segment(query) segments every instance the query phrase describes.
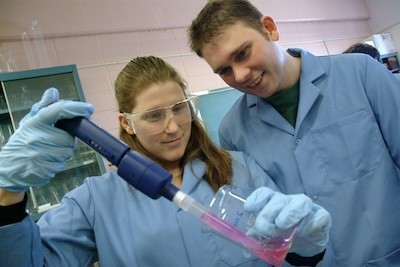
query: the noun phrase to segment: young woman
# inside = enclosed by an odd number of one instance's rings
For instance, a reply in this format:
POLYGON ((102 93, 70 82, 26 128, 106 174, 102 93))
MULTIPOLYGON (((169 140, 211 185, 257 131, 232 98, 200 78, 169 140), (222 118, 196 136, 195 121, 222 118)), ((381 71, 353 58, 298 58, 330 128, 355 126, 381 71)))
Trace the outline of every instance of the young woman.
MULTIPOLYGON (((164 198, 153 200, 136 190, 111 171, 100 177, 90 177, 82 185, 65 196, 60 206, 44 214, 35 226, 28 216, 15 221, 4 222, 0 230, 0 266, 6 266, 11 263, 18 267, 33 262, 38 266, 89 266, 97 260, 104 266, 265 266, 266 262, 243 253, 241 246, 233 243, 211 231, 198 219, 182 210, 164 198), (18 257, 5 254, 12 248, 17 248, 22 251, 18 257)), ((206 207, 218 188, 228 183, 244 189, 258 189, 246 200, 248 210, 259 213, 255 226, 256 230, 266 233, 271 225, 284 228, 299 223, 299 233, 292 247, 293 251, 317 244, 323 250, 326 244, 330 222, 330 215, 304 195, 285 195, 271 190, 276 188, 270 179, 254 160, 239 152, 229 152, 216 147, 210 140, 197 116, 196 97, 189 96, 185 90, 185 83, 174 69, 160 58, 152 57, 139 57, 131 61, 120 73, 115 83, 115 90, 119 108, 120 138, 133 149, 148 156, 173 174, 172 183, 206 207), (274 202, 273 209, 262 209, 274 202), (305 231, 312 239, 305 237, 305 231), (301 242, 308 239, 308 245, 301 242)), ((52 154, 54 147, 61 145, 64 139, 49 140, 47 148, 32 141, 30 146, 18 143, 18 135, 28 132, 33 140, 44 131, 53 130, 52 124, 61 117, 88 116, 92 112, 82 103, 73 103, 53 100, 39 102, 40 109, 29 116, 16 134, 0 153, 0 160, 11 157, 10 148, 28 150, 33 147, 41 153, 35 156, 45 159, 47 154, 52 154)), ((23 198, 23 191, 33 182, 22 174, 10 174, 0 166, 0 205, 0 215, 20 214, 16 210, 25 204, 14 199, 23 198)), ((14 156, 14 162, 21 162, 21 157, 14 156)), ((24 164, 19 164, 19 170, 25 170, 24 164)), ((43 173, 39 179, 48 177, 43 173)), ((62 146, 69 146, 71 140, 62 146)), ((48 91, 43 99, 48 98, 48 91)))

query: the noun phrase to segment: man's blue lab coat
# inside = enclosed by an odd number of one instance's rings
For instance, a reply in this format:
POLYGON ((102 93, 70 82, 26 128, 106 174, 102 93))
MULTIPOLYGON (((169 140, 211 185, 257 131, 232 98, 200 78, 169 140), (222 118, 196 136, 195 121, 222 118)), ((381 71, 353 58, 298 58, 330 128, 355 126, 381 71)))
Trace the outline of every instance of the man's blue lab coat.
POLYGON ((400 81, 381 64, 367 55, 361 54, 352 54, 317 57, 305 51, 297 50, 288 50, 291 54, 301 58, 301 71, 297 120, 294 128, 266 101, 258 97, 246 94, 237 101, 221 123, 219 134, 221 145, 229 149, 243 151, 251 155, 272 178, 281 191, 288 194, 304 193, 330 212, 332 217, 332 227, 330 235, 330 248, 326 251, 325 259, 328 266, 348 267, 361 266, 400 266, 400 81))

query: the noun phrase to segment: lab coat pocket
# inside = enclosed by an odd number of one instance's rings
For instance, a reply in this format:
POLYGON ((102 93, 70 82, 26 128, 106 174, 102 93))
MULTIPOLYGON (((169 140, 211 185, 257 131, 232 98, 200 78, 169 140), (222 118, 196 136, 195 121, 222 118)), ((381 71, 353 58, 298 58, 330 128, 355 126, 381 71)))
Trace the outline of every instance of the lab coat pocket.
POLYGON ((382 156, 379 152, 380 148, 383 144, 378 126, 373 116, 366 110, 362 110, 342 118, 333 123, 322 128, 317 129, 312 132, 312 137, 318 153, 317 157, 321 159, 323 165, 326 169, 327 174, 330 179, 337 183, 343 183, 360 178, 371 171, 377 168, 381 162, 382 156))
POLYGON ((400 249, 398 249, 393 252, 379 259, 369 261, 366 265, 368 267, 375 267, 394 266, 400 266, 400 249))

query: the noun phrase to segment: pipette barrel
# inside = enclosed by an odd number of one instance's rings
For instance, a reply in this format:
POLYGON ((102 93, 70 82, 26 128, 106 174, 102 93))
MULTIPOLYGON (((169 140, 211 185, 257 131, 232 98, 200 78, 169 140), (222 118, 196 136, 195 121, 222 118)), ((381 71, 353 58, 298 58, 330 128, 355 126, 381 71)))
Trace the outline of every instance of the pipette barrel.
POLYGON ((57 122, 55 126, 66 131, 72 135, 77 137, 104 157, 114 165, 118 167, 117 174, 131 185, 151 198, 156 199, 163 196, 172 201, 173 197, 180 190, 171 183, 172 175, 158 164, 149 158, 137 152, 132 151, 129 147, 116 138, 87 119, 82 117, 78 117, 70 119, 64 119, 57 122))

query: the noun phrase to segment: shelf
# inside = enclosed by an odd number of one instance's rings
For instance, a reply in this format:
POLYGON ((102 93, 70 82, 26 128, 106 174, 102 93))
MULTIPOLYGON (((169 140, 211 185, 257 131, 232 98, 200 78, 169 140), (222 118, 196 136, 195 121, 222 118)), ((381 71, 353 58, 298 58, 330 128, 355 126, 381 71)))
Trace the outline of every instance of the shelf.
POLYGON ((70 165, 69 166, 67 162, 67 166, 62 170, 62 172, 69 171, 69 170, 78 168, 91 164, 96 163, 96 160, 94 159, 88 159, 90 160, 86 160, 82 162, 76 163, 74 163, 70 165))

